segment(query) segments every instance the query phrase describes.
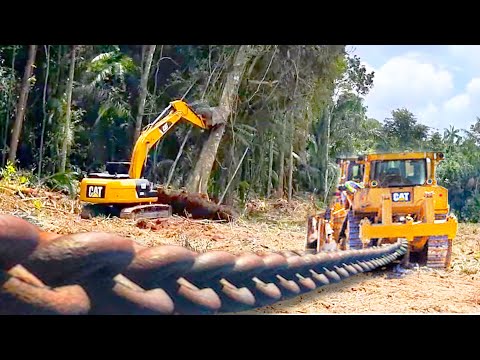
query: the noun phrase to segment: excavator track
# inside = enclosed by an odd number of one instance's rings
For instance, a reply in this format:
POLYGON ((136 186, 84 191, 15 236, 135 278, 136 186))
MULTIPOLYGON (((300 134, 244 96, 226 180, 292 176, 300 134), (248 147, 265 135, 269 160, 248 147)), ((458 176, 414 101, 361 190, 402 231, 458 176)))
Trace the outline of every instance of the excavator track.
POLYGON ((430 236, 427 241, 427 267, 434 268, 449 268, 451 263, 452 243, 447 236, 430 236))
POLYGON ((139 205, 125 208, 123 208, 120 213, 120 218, 127 219, 135 220, 146 219, 151 219, 164 218, 172 216, 172 207, 167 204, 143 204, 139 205))

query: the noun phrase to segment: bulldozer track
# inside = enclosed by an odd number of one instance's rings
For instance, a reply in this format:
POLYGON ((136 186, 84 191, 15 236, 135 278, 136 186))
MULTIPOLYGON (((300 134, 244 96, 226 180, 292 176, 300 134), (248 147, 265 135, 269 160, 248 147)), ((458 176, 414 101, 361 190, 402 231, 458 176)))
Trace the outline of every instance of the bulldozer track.
POLYGON ((427 251, 427 266, 433 268, 441 268, 448 267, 451 261, 451 257, 452 245, 447 236, 429 236, 427 243, 428 244, 427 251))
POLYGON ((313 254, 306 251, 288 251, 233 254, 222 251, 213 251, 198 253, 177 245, 164 245, 153 247, 143 247, 128 239, 111 233, 89 232, 60 235, 46 233, 36 226, 22 219, 7 215, 1 215, 0 223, 0 314, 59 314, 66 315, 127 314, 146 315, 234 313, 260 307, 300 295, 326 285, 338 282, 348 277, 383 266, 406 254, 407 242, 400 239, 397 243, 357 250, 322 252, 313 254))
POLYGON ((356 216, 354 215, 352 210, 351 209, 348 213, 348 244, 350 249, 361 249, 363 248, 363 244, 360 238, 360 222, 362 218, 362 216, 356 216))

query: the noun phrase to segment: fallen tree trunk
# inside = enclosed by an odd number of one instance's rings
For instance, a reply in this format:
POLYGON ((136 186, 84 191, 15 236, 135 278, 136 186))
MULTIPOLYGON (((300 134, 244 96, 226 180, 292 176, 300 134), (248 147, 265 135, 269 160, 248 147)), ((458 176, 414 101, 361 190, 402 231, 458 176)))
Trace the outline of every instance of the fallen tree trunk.
POLYGON ((173 190, 160 187, 157 189, 158 197, 158 203, 167 204, 172 207, 172 213, 183 216, 190 217, 194 219, 203 219, 220 220, 233 221, 237 216, 233 209, 227 206, 222 205, 218 205, 207 199, 205 195, 195 193, 191 193, 181 190, 173 190))

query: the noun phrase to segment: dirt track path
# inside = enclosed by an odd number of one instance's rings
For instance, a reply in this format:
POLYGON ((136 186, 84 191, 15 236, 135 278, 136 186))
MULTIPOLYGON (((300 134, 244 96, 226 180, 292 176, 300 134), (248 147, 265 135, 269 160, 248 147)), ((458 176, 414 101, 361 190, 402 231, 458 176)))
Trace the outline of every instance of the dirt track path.
POLYGON ((376 314, 480 314, 480 224, 460 224, 458 233, 453 245, 452 266, 450 270, 429 269, 424 267, 410 270, 402 276, 393 272, 393 265, 372 272, 356 275, 337 284, 329 285, 302 296, 259 309, 246 312, 241 314, 376 314))
POLYGON ((480 314, 480 281, 478 276, 457 274, 450 272, 429 270, 420 268, 412 271, 400 278, 392 277, 392 269, 380 270, 370 273, 360 274, 345 280, 340 283, 326 286, 306 295, 263 308, 241 313, 245 314, 378 314, 458 313, 469 314, 480 314))

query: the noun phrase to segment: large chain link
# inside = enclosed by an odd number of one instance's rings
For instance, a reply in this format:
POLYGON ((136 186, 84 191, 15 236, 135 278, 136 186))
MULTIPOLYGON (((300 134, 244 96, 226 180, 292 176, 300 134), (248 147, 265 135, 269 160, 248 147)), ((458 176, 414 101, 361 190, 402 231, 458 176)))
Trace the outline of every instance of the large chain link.
POLYGON ((111 233, 87 232, 60 236, 42 232, 40 228, 14 216, 2 215, 0 219, 0 314, 209 314, 239 312, 267 305, 299 295, 359 273, 369 271, 389 263, 406 253, 407 245, 404 241, 372 248, 311 254, 303 251, 283 251, 258 254, 244 253, 237 255, 222 251, 194 252, 181 246, 169 245, 145 247, 136 244, 131 240, 111 233))

